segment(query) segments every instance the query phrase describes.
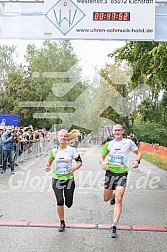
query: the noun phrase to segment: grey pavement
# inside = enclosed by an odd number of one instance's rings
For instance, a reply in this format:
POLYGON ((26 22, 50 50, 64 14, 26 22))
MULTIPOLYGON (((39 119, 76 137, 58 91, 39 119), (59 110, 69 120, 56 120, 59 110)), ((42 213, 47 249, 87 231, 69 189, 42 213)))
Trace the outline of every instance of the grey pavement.
MULTIPOLYGON (((108 238, 109 230, 96 228, 95 229, 87 228, 67 228, 65 232, 61 233, 57 233, 57 228, 50 226, 37 227, 31 226, 9 226, 0 226, 0 249, 4 252, 27 252, 25 251, 34 252, 55 251, 63 252, 68 250, 69 252, 82 250, 84 252, 102 251, 129 252, 129 251, 140 252, 158 251, 167 252, 167 246, 166 242, 167 232, 151 231, 118 230, 118 239, 108 238)), ((51 172, 46 174, 45 169, 45 164, 48 156, 46 155, 31 160, 21 164, 16 169, 15 175, 11 175, 9 169, 4 175, 0 173, 0 221, 45 222, 51 223, 59 221, 56 211, 56 206, 55 197, 51 187, 51 172)), ((119 223, 120 225, 159 226, 167 227, 166 208, 167 210, 167 196, 166 192, 167 186, 167 172, 151 164, 142 159, 139 170, 130 169, 129 173, 127 189, 123 201, 123 211, 119 223)), ((83 165, 75 174, 76 188, 74 198, 74 203, 71 209, 65 208, 65 219, 67 223, 104 224, 111 224, 114 207, 110 206, 108 202, 103 203, 103 193, 104 171, 102 171, 99 161, 101 146, 91 146, 87 147, 79 147, 78 150, 83 160, 83 165)), ((131 160, 135 159, 134 154, 131 154, 131 160)))

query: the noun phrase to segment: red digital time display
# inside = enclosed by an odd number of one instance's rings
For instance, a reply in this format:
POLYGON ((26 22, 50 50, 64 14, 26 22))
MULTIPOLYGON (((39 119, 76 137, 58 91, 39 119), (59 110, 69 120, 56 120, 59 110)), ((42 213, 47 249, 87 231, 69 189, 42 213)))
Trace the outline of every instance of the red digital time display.
POLYGON ((93 12, 93 21, 130 21, 130 12, 93 12))

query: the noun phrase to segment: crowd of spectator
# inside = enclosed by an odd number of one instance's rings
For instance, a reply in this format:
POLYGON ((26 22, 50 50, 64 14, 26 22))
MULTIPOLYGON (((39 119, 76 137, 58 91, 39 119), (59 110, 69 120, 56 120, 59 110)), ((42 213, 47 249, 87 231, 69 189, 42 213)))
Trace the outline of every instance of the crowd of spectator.
POLYGON ((31 127, 20 127, 8 126, 4 127, 0 126, 0 138, 2 138, 2 136, 7 130, 7 129, 11 128, 11 132, 13 135, 13 143, 14 147, 18 146, 19 142, 20 144, 20 152, 24 151, 28 145, 27 144, 31 145, 32 144, 38 141, 43 141, 47 133, 46 129, 34 129, 31 127))
MULTIPOLYGON (((28 149, 30 149, 34 144, 38 142, 39 143, 39 147, 42 151, 44 141, 51 141, 54 136, 55 135, 50 132, 48 132, 45 128, 39 129, 35 128, 34 130, 32 126, 26 127, 15 127, 12 125, 10 126, 0 125, 0 164, 2 167, 2 169, 1 173, 4 173, 6 170, 6 163, 8 162, 10 167, 11 166, 11 162, 13 162, 13 159, 16 160, 18 156, 19 156, 28 149)), ((14 173, 14 168, 11 168, 11 172, 14 173)), ((12 164, 13 167, 13 163, 12 164)))

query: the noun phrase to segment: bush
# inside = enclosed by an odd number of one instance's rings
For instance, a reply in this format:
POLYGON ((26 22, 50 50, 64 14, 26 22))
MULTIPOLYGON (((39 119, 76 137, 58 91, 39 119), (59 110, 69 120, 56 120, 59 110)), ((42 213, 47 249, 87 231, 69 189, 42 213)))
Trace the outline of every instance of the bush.
POLYGON ((139 141, 150 143, 157 143, 164 146, 167 146, 167 128, 163 126, 164 125, 158 123, 152 122, 146 121, 148 122, 139 122, 135 123, 134 128, 133 126, 133 131, 134 133, 137 137, 139 141))

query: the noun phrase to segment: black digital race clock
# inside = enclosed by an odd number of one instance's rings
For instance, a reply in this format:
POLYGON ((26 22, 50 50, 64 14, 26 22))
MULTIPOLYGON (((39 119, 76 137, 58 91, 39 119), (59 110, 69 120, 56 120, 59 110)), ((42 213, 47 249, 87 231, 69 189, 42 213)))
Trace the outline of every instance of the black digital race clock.
POLYGON ((130 12, 93 12, 93 21, 130 21, 130 12))

